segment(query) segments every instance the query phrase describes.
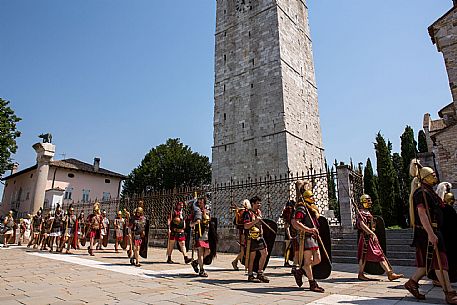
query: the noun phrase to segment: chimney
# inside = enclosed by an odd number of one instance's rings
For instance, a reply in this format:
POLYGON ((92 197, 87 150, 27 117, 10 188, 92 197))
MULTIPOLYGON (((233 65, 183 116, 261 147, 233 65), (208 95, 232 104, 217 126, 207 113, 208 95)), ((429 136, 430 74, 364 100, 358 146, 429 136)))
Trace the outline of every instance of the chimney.
POLYGON ((15 174, 17 172, 19 165, 18 163, 13 163, 11 170, 11 175, 15 174))
POLYGON ((99 171, 100 165, 100 158, 96 157, 95 159, 94 157, 94 171, 97 172, 99 171))

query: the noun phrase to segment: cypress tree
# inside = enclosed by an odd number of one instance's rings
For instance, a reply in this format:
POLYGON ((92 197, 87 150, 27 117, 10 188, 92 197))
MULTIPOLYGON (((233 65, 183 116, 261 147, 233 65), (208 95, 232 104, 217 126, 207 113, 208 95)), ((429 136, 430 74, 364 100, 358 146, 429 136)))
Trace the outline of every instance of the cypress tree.
POLYGON ((409 190, 410 186, 406 184, 407 179, 405 177, 403 159, 397 152, 392 155, 392 161, 396 177, 394 186, 395 194, 395 213, 397 216, 397 222, 401 227, 406 228, 407 224, 406 220, 408 216, 409 206, 408 202, 409 198, 409 190))
POLYGON ((382 213, 381 207, 379 201, 377 186, 377 177, 374 175, 372 165, 370 158, 368 158, 366 162, 366 165, 364 169, 364 177, 363 175, 364 183, 364 193, 369 195, 371 196, 373 205, 372 206, 372 210, 374 215, 381 215, 382 213))
POLYGON ((328 165, 326 161, 325 160, 325 164, 327 172, 328 195, 329 199, 329 209, 334 211, 336 217, 339 219, 339 204, 337 198, 335 178, 335 174, 333 171, 333 166, 331 169, 328 165))
POLYGON ((396 216, 395 201, 395 187, 396 177, 392 162, 391 149, 392 145, 390 141, 387 143, 379 131, 374 144, 376 153, 377 165, 379 198, 382 209, 382 215, 387 226, 391 226, 396 224, 397 214, 396 216))
POLYGON ((425 132, 422 130, 420 130, 418 134, 418 150, 420 153, 424 153, 428 152, 428 148, 426 138, 425 132))
POLYGON ((409 173, 409 167, 411 160, 415 158, 417 149, 417 143, 414 138, 414 131, 410 126, 406 126, 404 131, 401 137, 401 155, 403 166, 403 173, 401 176, 405 183, 407 187, 405 190, 409 195, 411 180, 409 173))

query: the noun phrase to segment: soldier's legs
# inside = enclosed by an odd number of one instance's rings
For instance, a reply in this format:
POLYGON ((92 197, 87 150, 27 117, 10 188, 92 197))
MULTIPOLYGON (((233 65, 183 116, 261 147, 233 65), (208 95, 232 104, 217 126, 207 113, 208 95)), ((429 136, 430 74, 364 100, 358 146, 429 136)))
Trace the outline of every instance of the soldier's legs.
POLYGON ((180 250, 182 253, 184 258, 184 262, 187 264, 191 262, 191 260, 192 259, 188 258, 187 254, 187 250, 185 244, 185 240, 181 240, 183 241, 178 241, 178 244, 180 248, 180 250))
POLYGON ((322 293, 325 291, 323 288, 319 287, 313 276, 312 267, 313 266, 315 261, 315 256, 316 258, 316 262, 319 261, 320 263, 320 254, 318 254, 318 250, 305 250, 304 253, 304 264, 303 268, 308 279, 310 286, 310 290, 316 292, 322 293))
POLYGON ((173 249, 175 244, 175 240, 170 238, 168 241, 167 248, 167 256, 170 257, 171 257, 173 249))
POLYGON ((267 248, 265 248, 259 251, 261 255, 259 262, 259 269, 258 271, 259 273, 263 272, 263 271, 267 256, 268 256, 268 252, 267 248))
POLYGON ((248 275, 252 275, 253 273, 254 260, 256 255, 256 251, 252 251, 248 254, 245 255, 249 255, 249 262, 248 271, 248 275))
POLYGON ((56 237, 52 236, 48 238, 50 238, 50 250, 48 251, 52 252, 53 250, 54 242, 55 238, 56 237))
POLYGON ((389 280, 392 281, 403 277, 405 275, 401 274, 398 274, 394 273, 392 268, 385 259, 384 260, 380 262, 381 267, 384 269, 387 275, 389 280))
POLYGON ((304 253, 304 263, 302 268, 304 271, 306 276, 309 280, 313 280, 312 266, 313 262, 313 251, 309 250, 305 250, 304 253))
POLYGON ((136 265, 135 263, 136 266, 140 266, 139 259, 139 250, 140 246, 135 244, 134 249, 134 257, 136 261, 136 265))

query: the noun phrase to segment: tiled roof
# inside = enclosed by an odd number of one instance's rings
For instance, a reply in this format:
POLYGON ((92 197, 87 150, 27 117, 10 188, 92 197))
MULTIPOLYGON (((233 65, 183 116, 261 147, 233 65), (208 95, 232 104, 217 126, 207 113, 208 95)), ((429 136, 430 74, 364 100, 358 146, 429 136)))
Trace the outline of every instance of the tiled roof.
POLYGON ((117 177, 125 179, 127 177, 123 175, 115 172, 114 172, 101 168, 100 167, 98 171, 95 171, 93 164, 89 164, 72 158, 68 159, 66 159, 54 161, 51 161, 49 165, 61 168, 65 168, 75 170, 101 174, 111 176, 117 177))
MULTIPOLYGON (((77 171, 81 171, 95 174, 99 174, 107 176, 117 177, 123 179, 127 178, 124 175, 114 172, 101 168, 97 171, 95 171, 94 166, 90 164, 71 158, 67 159, 52 161, 50 162, 50 166, 52 166, 60 168, 64 168, 77 171)), ((26 172, 37 169, 37 165, 35 165, 15 173, 9 176, 3 178, 0 180, 7 180, 20 175, 26 172)))

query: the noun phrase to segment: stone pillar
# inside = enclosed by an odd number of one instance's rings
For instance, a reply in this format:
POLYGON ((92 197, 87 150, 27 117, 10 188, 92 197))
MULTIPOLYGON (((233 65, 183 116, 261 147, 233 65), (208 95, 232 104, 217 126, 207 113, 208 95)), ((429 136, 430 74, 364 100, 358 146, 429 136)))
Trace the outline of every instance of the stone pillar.
POLYGON ((37 159, 36 182, 35 187, 32 199, 32 203, 29 212, 34 213, 44 204, 45 194, 47 184, 49 169, 49 162, 52 161, 53 157, 55 153, 55 145, 48 143, 37 143, 32 146, 35 150, 37 154, 37 159))
POLYGON ((341 226, 344 231, 353 230, 353 224, 355 221, 355 214, 352 207, 353 197, 352 185, 350 177, 351 173, 349 166, 344 164, 345 163, 341 163, 337 167, 338 191, 338 195, 340 210, 341 226))

